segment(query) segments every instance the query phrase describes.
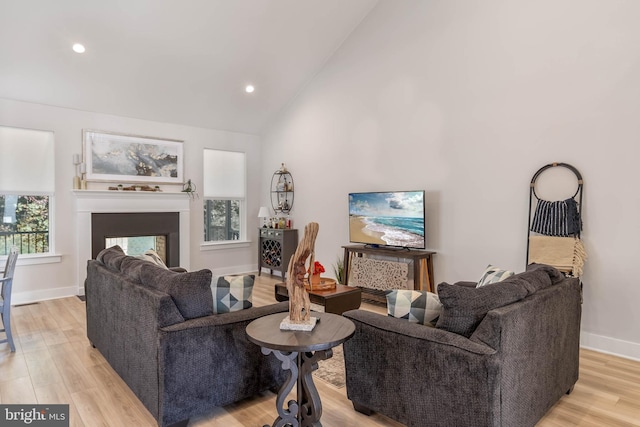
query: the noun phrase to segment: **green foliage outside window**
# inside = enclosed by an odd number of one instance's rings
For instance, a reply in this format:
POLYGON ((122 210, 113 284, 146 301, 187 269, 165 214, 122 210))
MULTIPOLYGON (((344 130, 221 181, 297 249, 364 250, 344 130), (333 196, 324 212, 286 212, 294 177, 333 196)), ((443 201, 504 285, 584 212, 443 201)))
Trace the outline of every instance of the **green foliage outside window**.
POLYGON ((45 253, 49 251, 49 196, 11 195, 0 195, 0 255, 6 255, 12 246, 17 245, 21 254, 36 253, 45 253))
POLYGON ((240 212, 241 200, 206 199, 204 205, 204 222, 205 228, 204 233, 205 237, 204 241, 217 241, 238 240, 240 232, 240 212))

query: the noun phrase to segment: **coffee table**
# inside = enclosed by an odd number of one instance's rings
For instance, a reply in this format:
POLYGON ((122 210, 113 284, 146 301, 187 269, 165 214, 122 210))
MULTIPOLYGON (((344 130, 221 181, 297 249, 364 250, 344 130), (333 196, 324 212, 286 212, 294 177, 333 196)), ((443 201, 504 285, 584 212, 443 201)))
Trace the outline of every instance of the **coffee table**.
MULTIPOLYGON (((337 284, 335 289, 323 290, 314 290, 308 291, 311 303, 318 304, 324 306, 327 313, 340 314, 346 311, 359 308, 361 303, 361 288, 353 287, 337 284)), ((274 291, 276 300, 280 302, 289 300, 288 293, 285 281, 281 283, 276 283, 274 291)))
POLYGON ((266 355, 273 353, 282 364, 282 369, 290 371, 288 378, 278 392, 276 402, 278 415, 271 427, 297 426, 304 427, 321 426, 322 407, 320 397, 313 381, 312 372, 318 368, 318 361, 325 360, 333 356, 332 348, 350 339, 355 334, 355 324, 350 320, 337 314, 313 312, 311 316, 319 318, 312 332, 280 330, 280 322, 290 314, 286 312, 265 316, 252 321, 246 328, 248 339, 261 347, 262 353, 266 355), (297 400, 288 400, 285 408, 285 401, 296 384, 297 400))

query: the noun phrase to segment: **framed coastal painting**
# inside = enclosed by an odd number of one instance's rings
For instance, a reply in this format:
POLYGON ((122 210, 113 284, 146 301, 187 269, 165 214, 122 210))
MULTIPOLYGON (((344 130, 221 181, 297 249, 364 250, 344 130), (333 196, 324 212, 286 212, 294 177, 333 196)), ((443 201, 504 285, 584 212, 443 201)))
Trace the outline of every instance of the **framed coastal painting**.
POLYGON ((91 130, 83 130, 83 156, 86 169, 86 181, 94 181, 156 183, 167 183, 182 184, 184 180, 183 173, 183 141, 168 139, 91 130))

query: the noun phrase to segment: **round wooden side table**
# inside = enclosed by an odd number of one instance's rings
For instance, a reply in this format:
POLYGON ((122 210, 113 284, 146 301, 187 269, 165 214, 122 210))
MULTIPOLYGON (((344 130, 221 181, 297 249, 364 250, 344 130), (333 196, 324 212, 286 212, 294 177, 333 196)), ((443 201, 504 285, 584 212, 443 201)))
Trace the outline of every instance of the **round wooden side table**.
POLYGON ((322 412, 321 400, 313 379, 312 372, 318 368, 317 362, 333 356, 332 348, 351 338, 355 332, 355 326, 352 321, 339 315, 328 313, 312 312, 310 316, 319 318, 313 331, 298 331, 280 330, 280 322, 290 313, 286 312, 273 314, 252 321, 246 328, 248 339, 262 348, 262 353, 266 355, 273 353, 282 364, 282 369, 290 371, 288 378, 278 392, 276 402, 278 416, 271 427, 298 426, 302 427, 318 425, 322 412), (297 386, 297 400, 290 400, 285 408, 285 400, 295 385, 297 386))

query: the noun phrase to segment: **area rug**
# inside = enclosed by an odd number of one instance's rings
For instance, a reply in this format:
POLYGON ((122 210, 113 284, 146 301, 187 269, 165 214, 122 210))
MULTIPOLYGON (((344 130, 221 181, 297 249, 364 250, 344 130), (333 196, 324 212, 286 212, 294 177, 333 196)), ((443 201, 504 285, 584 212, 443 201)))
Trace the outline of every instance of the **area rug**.
POLYGON ((345 387, 345 369, 343 349, 342 345, 333 348, 333 356, 329 359, 318 362, 318 369, 313 372, 314 378, 327 382, 335 387, 340 388, 345 387))

